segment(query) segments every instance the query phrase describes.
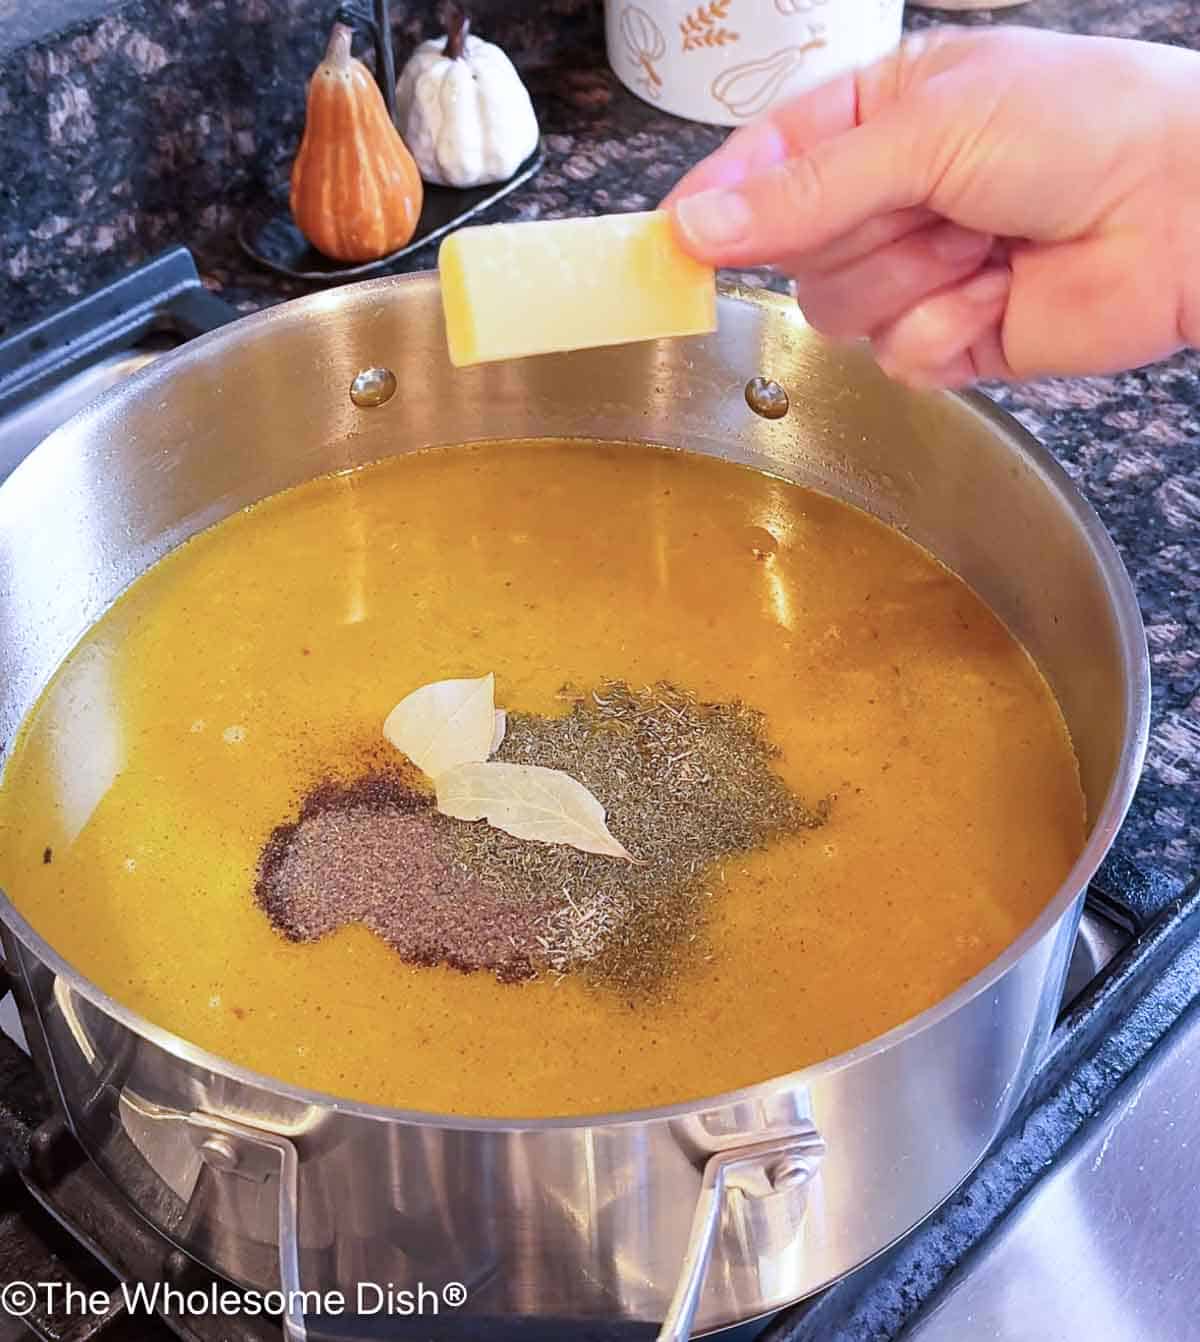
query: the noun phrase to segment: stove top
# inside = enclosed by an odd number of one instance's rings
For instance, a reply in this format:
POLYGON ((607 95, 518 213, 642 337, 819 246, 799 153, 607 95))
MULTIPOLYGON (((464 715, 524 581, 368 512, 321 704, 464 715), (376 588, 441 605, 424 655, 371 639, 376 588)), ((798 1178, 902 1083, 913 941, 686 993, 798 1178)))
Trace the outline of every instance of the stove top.
MULTIPOLYGON (((764 1342, 857 1342, 1057 1339, 1083 1332, 1101 1342, 1200 1342, 1200 1322, 1190 1292, 1193 1246, 1200 1228, 1200 1197, 1178 1198, 1178 1189, 1195 1190, 1200 1172, 1200 1005, 1200 881, 1181 892, 1169 878, 1145 873, 1120 856, 1119 843, 1090 888, 1058 1025, 1021 1109, 972 1176, 926 1223, 879 1257, 816 1297, 768 1322, 729 1331, 730 1342, 759 1334, 764 1342)), ((265 1342, 282 1337, 279 1319, 188 1309, 187 1292, 208 1296, 226 1286, 142 1222, 82 1152, 39 1084, 9 995, 0 1004, 0 1342, 32 1336, 62 1342, 187 1339, 193 1342, 265 1342), (157 1314, 126 1310, 121 1286, 175 1287, 157 1314), (57 1283, 26 1315, 20 1283, 57 1283)), ((0 481, 47 433, 82 404, 172 346, 237 315, 203 289, 189 254, 180 247, 71 309, 0 342, 0 481)), ((485 1321, 444 1317, 386 1323, 388 1338, 419 1337, 423 1342, 654 1338, 655 1325, 485 1321)))
POLYGON ((1033 1190, 981 1248, 971 1265, 904 1334, 915 1342, 957 1342, 964 1338, 1063 1338, 1082 1334, 1099 1342, 1139 1339, 1143 1342, 1191 1342, 1200 1336, 1190 1248, 1200 1239, 1200 1198, 1160 1199, 1165 1192, 1200 1188, 1200 1010, 1190 1009, 1157 1051, 1124 1080, 1096 1121, 1087 1125, 1033 1190))

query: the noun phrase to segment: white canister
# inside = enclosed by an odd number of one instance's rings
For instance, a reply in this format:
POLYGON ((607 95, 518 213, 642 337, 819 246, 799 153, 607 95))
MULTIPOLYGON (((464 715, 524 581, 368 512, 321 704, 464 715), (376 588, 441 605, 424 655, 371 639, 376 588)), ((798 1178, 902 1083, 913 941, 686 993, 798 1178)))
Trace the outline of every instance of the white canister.
POLYGON ((902 30, 903 0, 605 0, 608 59, 617 77, 636 95, 675 115, 710 124, 737 125, 754 119, 777 101, 820 84, 849 69, 868 64, 896 47, 902 30))

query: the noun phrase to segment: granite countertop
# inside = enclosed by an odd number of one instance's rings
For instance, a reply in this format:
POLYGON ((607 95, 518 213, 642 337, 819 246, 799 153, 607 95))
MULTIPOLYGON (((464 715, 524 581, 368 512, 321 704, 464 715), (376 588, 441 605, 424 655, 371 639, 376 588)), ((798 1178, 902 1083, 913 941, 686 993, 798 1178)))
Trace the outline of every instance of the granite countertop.
MULTIPOLYGON (((1090 499, 1117 541, 1138 590, 1148 634, 1154 681, 1152 732, 1146 770, 1121 840, 1127 853, 1182 880, 1200 871, 1200 545, 1200 353, 1187 352, 1154 367, 1109 378, 1058 380, 988 391, 1053 451, 1090 499)), ((653 207, 687 168, 720 142, 723 131, 677 120, 627 94, 608 71, 593 28, 566 58, 526 63, 526 75, 544 130, 547 157, 540 174, 493 209, 491 219, 545 218, 653 207)), ((1200 7, 1187 0, 1035 0, 1016 10, 974 12, 967 22, 1013 21, 1070 30, 1174 42, 1200 48, 1200 7)), ((207 283, 245 312, 310 290, 263 271, 243 256, 232 238, 237 209, 226 205, 181 223, 169 240, 191 245, 207 283)), ((409 256, 397 271, 429 268, 435 263, 431 246, 409 256)), ((291 152, 282 145, 266 171, 276 189, 291 152)), ((908 26, 922 26, 946 17, 922 11, 909 14, 908 26)), ((537 46, 536 17, 523 20, 537 46)))

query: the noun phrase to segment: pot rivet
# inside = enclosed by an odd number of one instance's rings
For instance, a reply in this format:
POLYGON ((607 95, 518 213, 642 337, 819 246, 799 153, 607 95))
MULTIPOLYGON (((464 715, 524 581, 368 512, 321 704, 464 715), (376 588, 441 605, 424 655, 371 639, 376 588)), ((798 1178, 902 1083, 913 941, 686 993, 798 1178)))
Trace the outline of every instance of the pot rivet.
POLYGON ((214 1135, 205 1139, 201 1145, 200 1151, 207 1164, 220 1171, 231 1172, 236 1169, 239 1163, 238 1153, 234 1145, 226 1136, 214 1135))
POLYGON ((808 1182, 812 1175, 814 1167, 810 1160, 802 1156, 789 1156, 781 1159, 772 1166, 768 1172, 768 1177, 774 1191, 782 1191, 799 1187, 808 1182))
POLYGON ((382 367, 373 367, 361 370, 354 378, 351 384, 349 393, 351 401, 360 408, 374 408, 382 405, 392 398, 397 388, 397 379, 392 370, 382 367))
POLYGON ((754 412, 764 418, 775 420, 783 417, 789 412, 790 404, 788 395, 783 386, 774 380, 760 375, 750 379, 745 388, 745 398, 748 405, 754 412))

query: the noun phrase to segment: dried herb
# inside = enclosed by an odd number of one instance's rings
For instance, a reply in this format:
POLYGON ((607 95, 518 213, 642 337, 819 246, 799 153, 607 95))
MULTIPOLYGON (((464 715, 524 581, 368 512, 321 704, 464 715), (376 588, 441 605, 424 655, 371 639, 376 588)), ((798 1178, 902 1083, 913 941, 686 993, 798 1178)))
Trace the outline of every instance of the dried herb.
POLYGON ((702 950, 706 905, 721 877, 720 861, 822 823, 825 808, 809 809, 770 767, 779 754, 766 737, 764 716, 742 703, 704 703, 674 685, 660 684, 638 692, 622 682, 603 682, 593 693, 562 692, 571 710, 561 719, 511 713, 498 760, 561 769, 580 781, 603 802, 611 828, 640 861, 620 864, 566 847, 538 848, 482 826, 460 827, 450 835, 462 869, 484 885, 517 896, 538 888, 557 895, 537 934, 544 966, 556 972, 584 971, 592 981, 638 993, 660 986, 687 955, 702 950))

